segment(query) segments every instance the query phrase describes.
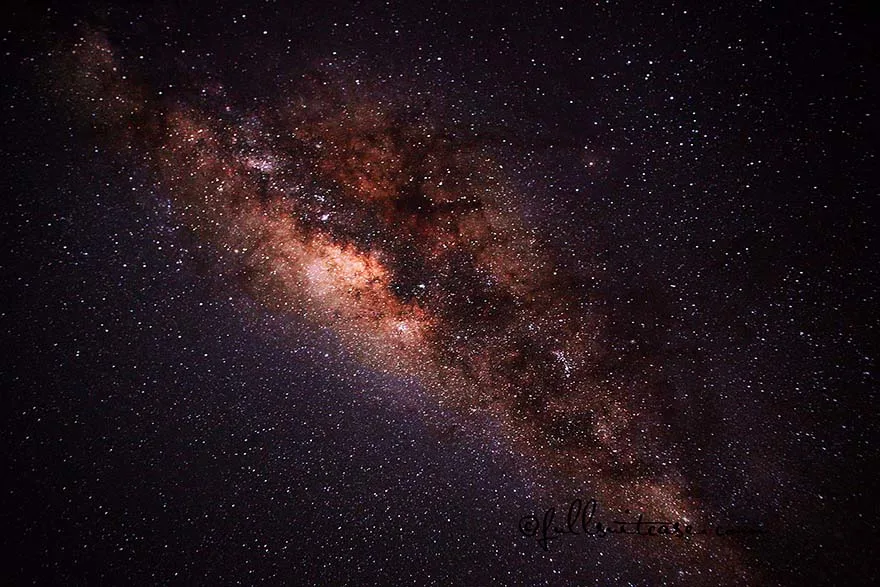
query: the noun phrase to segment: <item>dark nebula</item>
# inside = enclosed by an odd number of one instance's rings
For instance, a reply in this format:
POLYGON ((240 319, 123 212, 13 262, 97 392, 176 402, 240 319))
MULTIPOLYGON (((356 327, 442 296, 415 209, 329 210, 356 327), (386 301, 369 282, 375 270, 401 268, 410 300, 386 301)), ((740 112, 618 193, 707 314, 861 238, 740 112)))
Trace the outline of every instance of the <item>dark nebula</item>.
MULTIPOLYGON (((239 280, 253 297, 278 311, 296 313, 333 330, 358 359, 374 370, 412 377, 446 406, 464 414, 487 414, 512 448, 585 483, 618 511, 636 502, 650 518, 695 521, 708 516, 698 501, 689 497, 688 483, 676 466, 663 463, 670 453, 660 434, 644 425, 657 419, 658 357, 614 352, 602 314, 517 215, 518 193, 489 148, 472 136, 448 129, 431 112, 406 102, 405 93, 363 88, 337 71, 306 76, 302 88, 252 112, 221 102, 213 107, 195 95, 145 99, 156 92, 126 81, 129 72, 102 34, 89 32, 71 51, 73 80, 68 90, 86 117, 97 119, 118 150, 145 152, 181 219, 200 236, 233 256, 239 280)), ((739 555, 725 546, 696 543, 659 551, 671 566, 715 564, 724 576, 750 576, 739 555)))

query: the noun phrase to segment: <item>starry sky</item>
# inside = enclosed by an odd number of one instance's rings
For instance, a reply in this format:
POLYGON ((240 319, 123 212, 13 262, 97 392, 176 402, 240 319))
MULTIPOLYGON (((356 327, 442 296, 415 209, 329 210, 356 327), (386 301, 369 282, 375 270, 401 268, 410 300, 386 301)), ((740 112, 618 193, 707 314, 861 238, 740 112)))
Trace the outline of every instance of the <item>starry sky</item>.
POLYGON ((871 226, 874 102, 869 86, 874 48, 867 14, 843 4, 554 2, 517 3, 307 2, 240 3, 33 3, 15 6, 3 31, 3 322, 4 546, 3 584, 364 585, 873 585, 876 531, 875 292, 877 257, 871 226), (695 528, 694 536, 654 536, 641 527, 662 522, 695 528), (571 503, 594 515, 573 531, 571 503))

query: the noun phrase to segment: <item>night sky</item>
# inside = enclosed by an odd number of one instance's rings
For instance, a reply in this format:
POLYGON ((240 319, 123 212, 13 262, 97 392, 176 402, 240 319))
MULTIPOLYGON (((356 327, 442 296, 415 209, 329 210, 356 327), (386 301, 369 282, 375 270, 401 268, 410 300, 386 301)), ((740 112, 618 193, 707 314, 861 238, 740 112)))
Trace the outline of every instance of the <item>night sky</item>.
POLYGON ((3 351, 3 585, 876 585, 876 266, 872 213, 875 121, 874 50, 868 13, 838 3, 524 3, 320 2, 31 3, 12 8, 2 29, 3 351))

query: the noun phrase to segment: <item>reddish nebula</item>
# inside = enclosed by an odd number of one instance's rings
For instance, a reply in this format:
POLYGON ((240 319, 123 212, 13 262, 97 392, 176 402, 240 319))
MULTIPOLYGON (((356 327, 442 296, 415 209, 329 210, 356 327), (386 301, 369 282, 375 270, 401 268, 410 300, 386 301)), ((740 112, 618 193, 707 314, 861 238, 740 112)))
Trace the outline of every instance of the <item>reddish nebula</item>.
MULTIPOLYGON (((147 159, 163 189, 172 197, 182 223, 235 259, 243 284, 253 297, 276 310, 300 314, 335 333, 361 362, 374 369, 415 378, 440 404, 464 414, 477 413, 492 419, 511 450, 547 465, 559 475, 580 480, 595 492, 609 511, 637 508, 650 517, 698 522, 711 514, 690 496, 688 481, 662 456, 670 454, 644 426, 657 420, 657 398, 663 391, 644 364, 622 366, 608 339, 605 318, 558 265, 516 210, 521 194, 488 148, 406 103, 399 95, 347 85, 343 74, 304 81, 297 93, 246 115, 217 105, 216 92, 206 87, 211 100, 156 98, 128 78, 131 74, 103 37, 93 33, 77 43, 64 69, 62 88, 78 109, 94 119, 118 148, 147 159)), ((708 582, 738 574, 744 584, 759 580, 734 543, 706 540, 632 542, 633 554, 661 572, 701 570, 708 582)))

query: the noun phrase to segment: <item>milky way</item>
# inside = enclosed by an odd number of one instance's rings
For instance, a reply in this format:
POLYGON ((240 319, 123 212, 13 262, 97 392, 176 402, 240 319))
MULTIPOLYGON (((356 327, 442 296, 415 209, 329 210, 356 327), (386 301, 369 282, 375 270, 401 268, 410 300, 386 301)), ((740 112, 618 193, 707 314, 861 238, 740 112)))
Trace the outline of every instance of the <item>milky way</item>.
MULTIPOLYGON (((495 422, 508 447, 592 488, 613 511, 635 506, 648 515, 697 522, 712 514, 689 495, 689 482, 667 459, 671 449, 656 431, 658 397, 665 393, 655 357, 620 355, 613 344, 605 315, 574 278, 558 265, 518 211, 519 189, 491 147, 388 89, 357 84, 342 72, 331 71, 304 78, 295 91, 247 111, 229 102, 220 84, 205 84, 201 91, 159 96, 145 84, 131 81, 138 71, 129 68, 101 35, 92 33, 76 44, 64 66, 61 87, 79 111, 94 119, 112 145, 146 159, 182 223, 234 261, 236 280, 255 298, 276 311, 297 314, 333 331, 361 363, 375 370, 414 378, 439 404, 465 414, 479 414, 495 422)), ((633 552, 658 566, 714 568, 756 580, 732 542, 693 542, 686 544, 633 546, 633 552)))

